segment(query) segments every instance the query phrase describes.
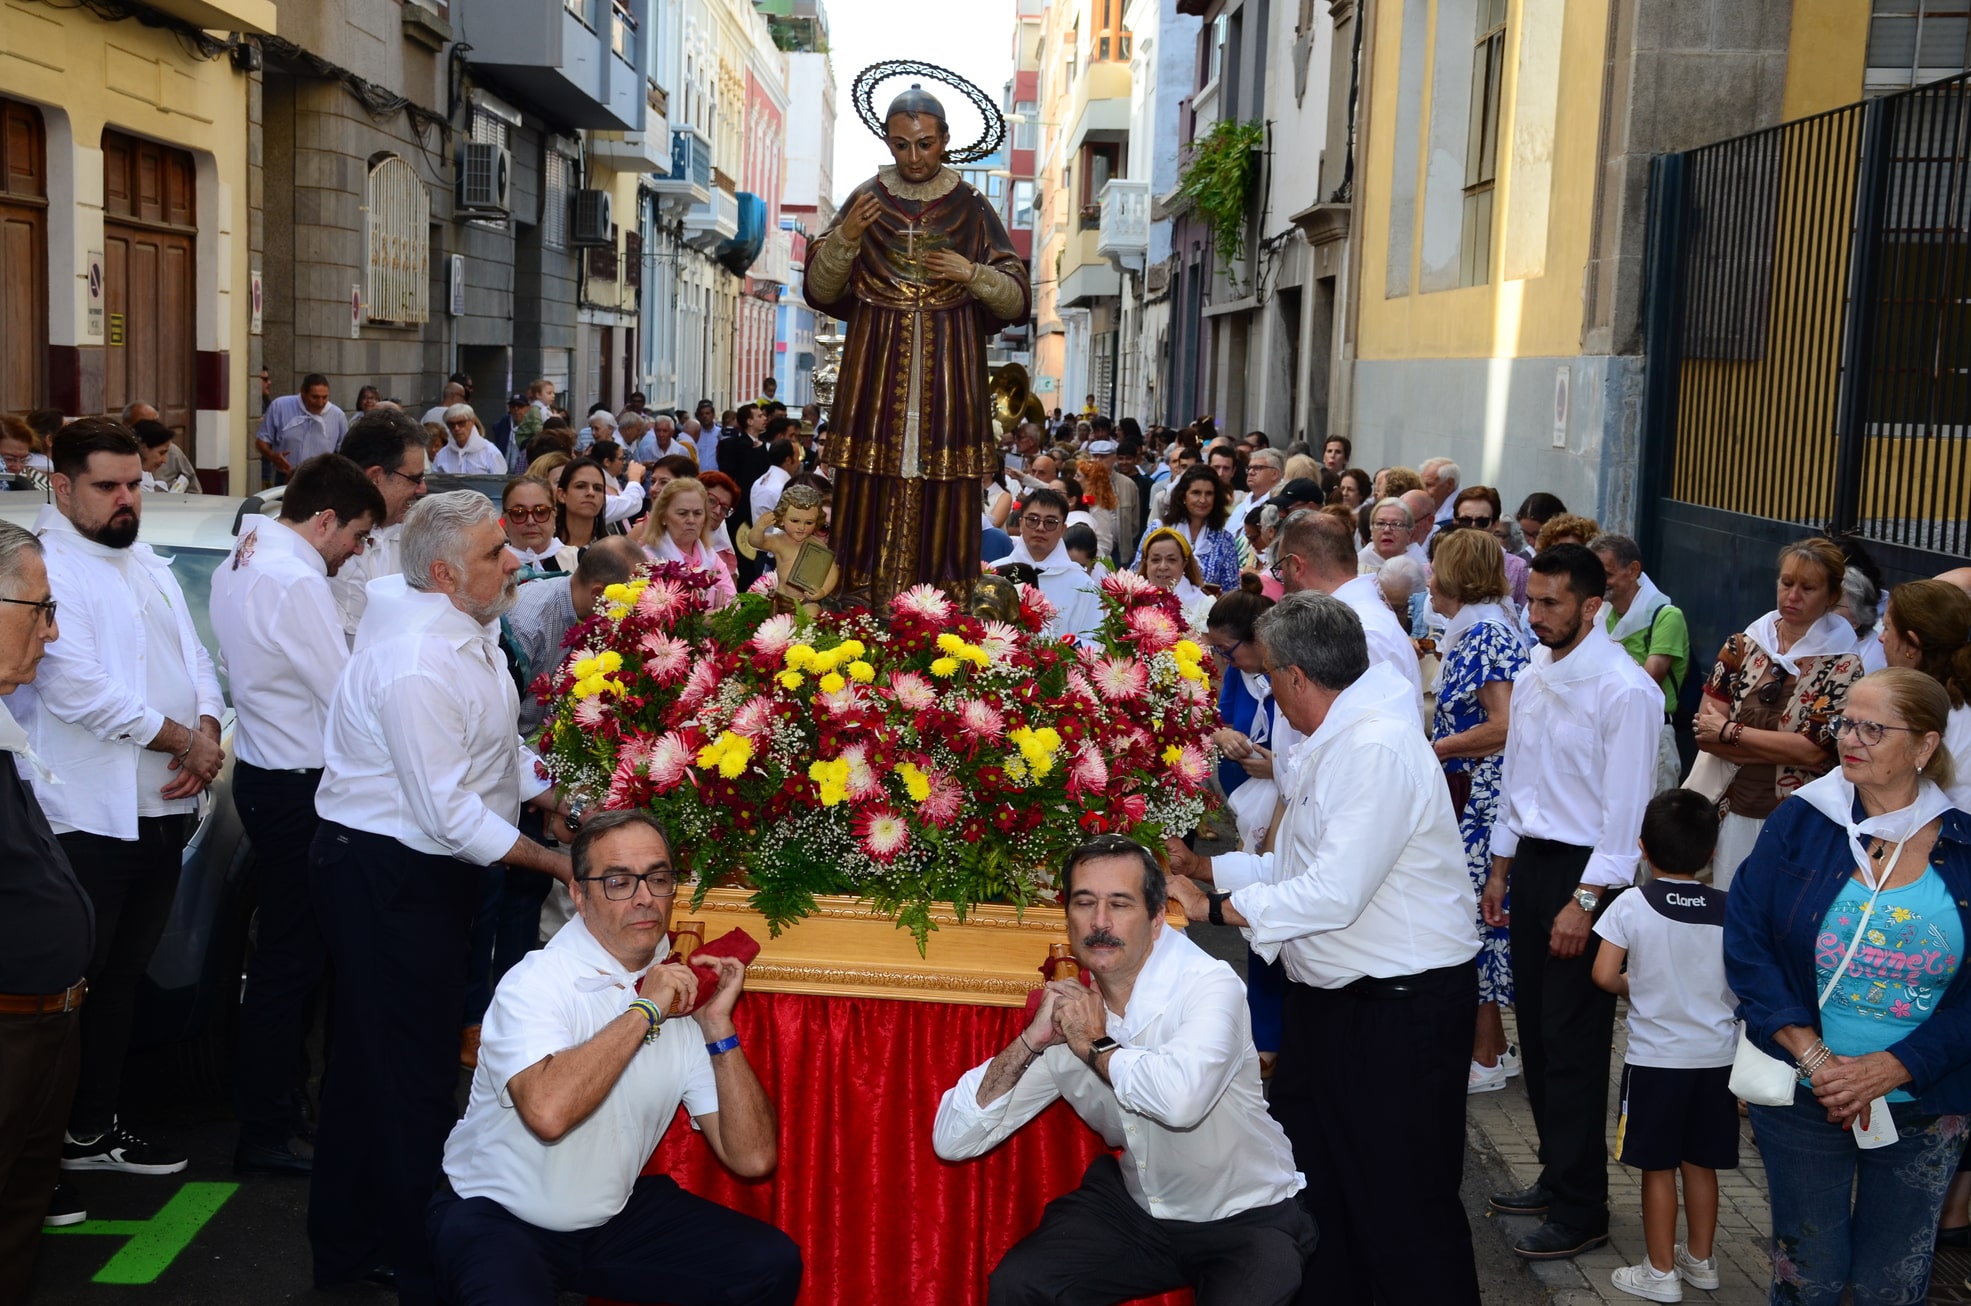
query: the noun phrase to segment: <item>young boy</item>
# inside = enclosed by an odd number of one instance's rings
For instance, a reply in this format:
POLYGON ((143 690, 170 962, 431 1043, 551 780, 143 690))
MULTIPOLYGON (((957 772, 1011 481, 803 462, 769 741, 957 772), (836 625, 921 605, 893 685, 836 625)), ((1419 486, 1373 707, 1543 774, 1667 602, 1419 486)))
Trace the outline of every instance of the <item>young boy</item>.
POLYGON ((1678 789, 1659 794, 1647 805, 1641 828, 1641 853, 1656 877, 1639 889, 1618 895, 1594 928, 1603 940, 1592 973, 1598 986, 1629 999, 1628 1038, 1616 1148, 1621 1163, 1641 1169, 1646 1261, 1614 1270, 1612 1284, 1627 1294, 1658 1302, 1680 1302, 1684 1283, 1710 1290, 1720 1285, 1713 1244, 1719 1205, 1717 1170, 1738 1167, 1738 1117, 1728 1081, 1735 1051, 1734 998, 1725 978, 1722 941, 1727 893, 1694 879, 1713 856, 1718 826, 1714 806, 1696 792, 1678 789), (1676 1244, 1679 1169, 1682 1175, 1688 1241, 1676 1244))

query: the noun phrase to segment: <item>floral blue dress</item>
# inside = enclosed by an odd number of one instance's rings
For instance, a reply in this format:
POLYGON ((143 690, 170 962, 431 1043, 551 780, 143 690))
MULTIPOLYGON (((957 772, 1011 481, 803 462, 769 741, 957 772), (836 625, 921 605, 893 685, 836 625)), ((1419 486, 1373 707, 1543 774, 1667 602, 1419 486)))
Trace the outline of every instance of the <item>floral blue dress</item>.
MULTIPOLYGON (((1206 526, 1201 532, 1193 547, 1193 553, 1203 584, 1217 586, 1222 594, 1234 593, 1239 587, 1241 568, 1238 543, 1229 531, 1206 526)), ((1156 530, 1168 528, 1166 523, 1153 521, 1144 529, 1143 540, 1156 530)), ((1142 569, 1142 540, 1139 546, 1132 568, 1140 573, 1142 569)), ((1188 527, 1180 526, 1173 528, 1188 538, 1188 527)))
MULTIPOLYGON (((1444 666, 1432 728, 1433 741, 1460 733, 1488 720, 1478 698, 1480 687, 1497 680, 1512 681, 1529 663, 1517 634, 1496 621, 1482 620, 1465 633, 1444 666)), ((1475 910, 1490 871, 1490 839, 1500 802, 1504 750, 1482 759, 1456 758, 1443 762, 1445 773, 1470 772, 1472 793, 1458 817, 1468 870, 1473 886, 1475 910)), ((1482 946, 1477 957, 1480 1003, 1513 1001, 1508 929, 1488 927, 1480 916, 1477 923, 1482 946)))

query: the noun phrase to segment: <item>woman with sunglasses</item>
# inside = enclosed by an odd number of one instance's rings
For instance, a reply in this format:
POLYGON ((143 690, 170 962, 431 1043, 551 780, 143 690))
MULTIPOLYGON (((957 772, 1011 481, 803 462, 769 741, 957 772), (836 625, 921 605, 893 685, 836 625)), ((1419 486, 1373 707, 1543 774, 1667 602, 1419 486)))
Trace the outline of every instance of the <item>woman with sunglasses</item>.
POLYGON ((562 544, 554 535, 556 509, 551 488, 545 482, 525 477, 509 479, 503 489, 502 501, 503 522, 509 549, 523 564, 518 578, 523 582, 561 570, 556 558, 562 544))
POLYGON ((1932 1231, 1965 1145, 1971 1102, 1971 986, 1962 974, 1971 910, 1971 819, 1945 797, 1954 765, 1942 742, 1951 701, 1937 680, 1909 668, 1890 668, 1856 682, 1827 728, 1839 751, 1839 769, 1807 784, 1775 811, 1725 898, 1725 971, 1749 1041, 1798 1072, 1791 1104, 1748 1108, 1771 1191, 1772 1301, 1837 1306, 1849 1291, 1855 1303, 1922 1303, 1932 1272, 1932 1231))
POLYGON ((1829 771, 1837 761, 1830 721, 1842 711, 1849 689, 1863 674, 1852 627, 1834 612, 1847 562, 1839 547, 1823 537, 1788 543, 1778 555, 1777 607, 1725 642, 1707 682, 1693 729, 1701 757, 1684 784, 1718 801, 1721 821, 1713 868, 1713 884, 1725 889, 1757 841, 1764 822, 1784 798, 1829 771))
POLYGON ((1501 536, 1502 502, 1496 488, 1474 484, 1460 490, 1453 501, 1453 526, 1485 531, 1501 544, 1504 567, 1515 612, 1525 608, 1527 578, 1530 571, 1528 560, 1507 550, 1501 536))

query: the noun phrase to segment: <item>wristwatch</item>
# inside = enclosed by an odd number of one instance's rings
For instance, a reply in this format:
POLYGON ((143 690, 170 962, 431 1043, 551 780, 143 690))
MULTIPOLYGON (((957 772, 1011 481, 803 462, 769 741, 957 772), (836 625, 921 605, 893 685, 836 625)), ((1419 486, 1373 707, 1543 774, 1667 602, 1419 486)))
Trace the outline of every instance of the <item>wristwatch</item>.
POLYGON ((1223 915, 1223 905, 1232 895, 1228 892, 1206 891, 1208 907, 1207 920, 1210 924, 1221 926, 1226 924, 1223 915))
POLYGON ((1116 1049, 1120 1046, 1118 1042, 1112 1038, 1105 1035, 1092 1042, 1085 1060, 1092 1070, 1097 1069, 1096 1062, 1101 1055, 1116 1049))
POLYGON ((1585 912, 1592 914, 1598 907, 1601 898, 1594 891, 1584 888, 1577 888, 1573 895, 1574 902, 1585 912))

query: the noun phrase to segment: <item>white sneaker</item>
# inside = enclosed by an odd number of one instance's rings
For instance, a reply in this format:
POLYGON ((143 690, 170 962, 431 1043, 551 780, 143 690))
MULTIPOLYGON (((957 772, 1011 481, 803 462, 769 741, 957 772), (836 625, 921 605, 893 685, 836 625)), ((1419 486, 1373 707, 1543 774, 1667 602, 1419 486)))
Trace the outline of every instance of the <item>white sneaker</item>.
POLYGON ((1688 1252, 1686 1244, 1680 1242, 1675 1245, 1674 1264, 1684 1281, 1697 1288, 1714 1291, 1720 1287, 1720 1279, 1715 1252, 1713 1257, 1702 1260, 1695 1258, 1688 1252))
POLYGON ((1666 1275, 1659 1276, 1646 1261, 1636 1265, 1619 1267, 1611 1273, 1611 1283, 1620 1291, 1644 1299, 1659 1302, 1674 1303, 1683 1301, 1681 1273, 1675 1268, 1666 1275))
POLYGON ((1522 1063, 1517 1044, 1509 1044, 1507 1048, 1501 1055, 1499 1059, 1499 1066, 1504 1069, 1508 1077, 1516 1077, 1520 1075, 1522 1070, 1522 1063))
POLYGON ((1487 1067, 1474 1061, 1471 1065, 1468 1077, 1468 1094, 1488 1093, 1501 1090, 1507 1085, 1510 1075, 1501 1060, 1501 1064, 1493 1067, 1487 1067))

